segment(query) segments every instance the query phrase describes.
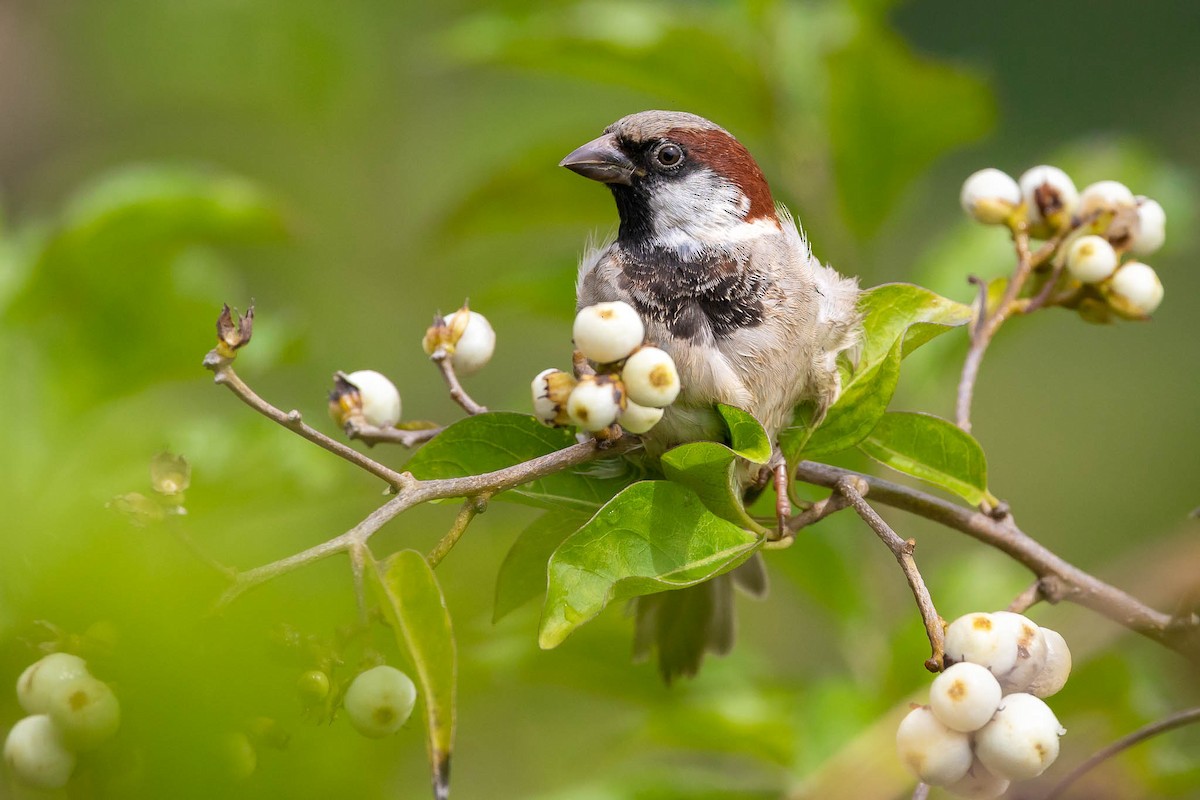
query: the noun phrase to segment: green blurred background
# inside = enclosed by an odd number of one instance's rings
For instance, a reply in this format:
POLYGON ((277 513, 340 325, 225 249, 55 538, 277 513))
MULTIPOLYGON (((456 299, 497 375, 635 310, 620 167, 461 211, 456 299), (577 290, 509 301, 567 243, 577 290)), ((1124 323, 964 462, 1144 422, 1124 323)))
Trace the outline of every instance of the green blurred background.
MULTIPOLYGON (((989 453, 993 491, 1011 503, 1024 527, 1062 555, 1169 610, 1200 575, 1195 521, 1200 424, 1196 177, 1200 168, 1200 6, 1191 0, 1152 3, 756 2, 749 3, 319 2, 313 0, 0 0, 0 475, 0 677, 11 685, 45 638, 35 620, 116 640, 91 665, 121 696, 125 722, 117 742, 84 762, 63 797, 428 797, 423 735, 415 721, 393 740, 363 740, 347 724, 304 721, 293 684, 309 662, 275 640, 280 624, 326 639, 355 617, 349 571, 339 558, 282 578, 211 617, 223 580, 180 542, 181 532, 218 560, 247 569, 343 532, 380 501, 379 484, 246 410, 199 368, 221 303, 257 303, 258 326, 238 369, 263 395, 325 427, 324 396, 332 371, 377 368, 397 381, 409 420, 457 418, 418 343, 432 313, 470 303, 494 322, 500 350, 468 388, 489 407, 526 411, 528 377, 567 360, 575 262, 588 234, 616 225, 608 194, 555 167, 558 159, 623 114, 654 107, 693 110, 739 135, 810 234, 818 255, 869 284, 908 279, 968 301, 967 273, 995 276, 1011 268, 1004 235, 963 221, 956 195, 965 174, 991 164, 1015 173, 1044 160, 1066 167, 1079 184, 1116 177, 1168 209, 1168 245, 1152 260, 1168 291, 1153 323, 1095 327, 1059 310, 1012 322, 990 353, 979 384, 975 431, 989 453), (148 463, 162 449, 184 454, 195 468, 186 517, 140 528, 105 505, 123 492, 149 493, 148 463), (286 748, 260 747, 256 773, 236 782, 221 769, 220 737, 266 716, 291 734, 286 748)), ((771 559, 771 599, 740 605, 740 645, 690 683, 663 688, 652 665, 629 663, 631 622, 615 607, 551 653, 536 649, 536 603, 491 624, 492 585, 500 560, 533 512, 496 502, 438 571, 455 621, 461 659, 456 798, 893 798, 912 792, 891 748, 896 716, 927 686, 920 624, 892 558, 854 519, 832 518, 771 559)), ((1052 704, 1071 733, 1044 787, 1102 744, 1144 722, 1200 701, 1195 667, 1099 618, 1071 607, 1037 607, 1034 618, 1063 632, 1076 652, 1076 675, 1052 704)), ((944 616, 1005 606, 1030 577, 1002 556, 916 518, 893 516, 900 532, 918 538, 924 572, 944 616)), ((1087 798, 1200 797, 1200 733, 1180 731, 1126 756, 1073 795, 1087 798)), ((894 408, 949 413, 964 337, 951 334, 910 360, 894 408)), ((450 507, 411 512, 376 537, 376 552, 432 545, 451 521, 450 507)), ((21 717, 12 692, 0 693, 0 729, 21 717)), ((377 448, 375 455, 398 467, 405 454, 377 448)), ((26 797, 5 775, 0 796, 26 797)), ((376 644, 400 662, 379 630, 376 644)))

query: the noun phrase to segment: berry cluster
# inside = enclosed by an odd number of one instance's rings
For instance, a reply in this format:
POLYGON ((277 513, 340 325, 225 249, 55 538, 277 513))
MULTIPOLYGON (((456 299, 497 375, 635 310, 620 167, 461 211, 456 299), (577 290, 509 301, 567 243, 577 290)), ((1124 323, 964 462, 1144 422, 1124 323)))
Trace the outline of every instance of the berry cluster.
MULTIPOLYGON (((360 370, 347 374, 337 372, 328 405, 330 416, 342 427, 361 421, 378 428, 394 428, 401 419, 401 396, 395 384, 383 374, 373 370, 360 370)), ((476 373, 490 361, 495 349, 496 335, 489 321, 482 315, 464 306, 447 317, 436 316, 433 324, 426 332, 422 342, 425 352, 431 356, 440 349, 447 356, 457 375, 464 376, 476 373)))
POLYGON ((53 653, 30 665, 20 676, 16 685, 18 702, 29 715, 16 723, 7 736, 4 747, 4 758, 13 774, 23 783, 36 788, 60 788, 68 782, 75 767, 77 753, 94 749, 111 738, 120 726, 120 708, 116 697, 109 686, 91 675, 83 658, 65 653, 53 653))
POLYGON ((1144 196, 1135 196, 1126 185, 1107 179, 1077 190, 1071 178, 1058 167, 1043 165, 1028 170, 1017 180, 994 167, 977 171, 965 180, 960 199, 965 212, 980 222, 1023 229, 1036 238, 1062 237, 1053 263, 1065 267, 1074 291, 1063 304, 1077 307, 1089 320, 1106 321, 1109 311, 1127 319, 1142 319, 1154 311, 1162 301, 1164 291, 1156 272, 1148 265, 1131 257, 1147 256, 1158 250, 1165 240, 1165 213, 1160 203, 1144 196))
POLYGON ((951 623, 945 633, 945 658, 950 666, 932 682, 929 705, 914 708, 899 725, 896 744, 902 762, 924 783, 944 787, 957 796, 981 799, 1000 797, 1012 782, 1037 777, 1056 760, 1059 750, 1059 738, 1065 731, 1043 699, 1057 693, 1065 683, 1071 670, 1071 654, 1061 634, 1038 626, 1024 616, 1008 612, 967 614, 951 623))
POLYGON ((680 391, 678 372, 671 356, 661 349, 644 344, 645 330, 641 319, 631 305, 618 301, 593 305, 578 311, 573 328, 575 348, 590 362, 596 372, 574 375, 555 369, 544 370, 533 379, 531 386, 535 415, 544 425, 555 426, 573 424, 586 431, 599 432, 617 424, 630 433, 639 434, 647 432, 661 420, 664 408, 674 402, 680 391))

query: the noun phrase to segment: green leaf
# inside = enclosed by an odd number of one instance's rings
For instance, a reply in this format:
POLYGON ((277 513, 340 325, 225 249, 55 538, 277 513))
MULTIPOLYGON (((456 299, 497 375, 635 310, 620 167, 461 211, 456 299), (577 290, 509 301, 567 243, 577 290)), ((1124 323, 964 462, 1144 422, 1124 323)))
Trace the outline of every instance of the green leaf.
POLYGON ((853 447, 868 435, 885 412, 895 391, 899 376, 902 346, 902 341, 898 338, 885 358, 865 371, 859 371, 829 410, 821 424, 814 430, 799 414, 797 423, 781 431, 779 441, 785 457, 789 463, 796 463, 801 457, 813 459, 824 457, 853 447))
POLYGON ((858 367, 860 371, 869 369, 888 355, 898 338, 903 337, 902 357, 906 357, 921 345, 952 328, 968 324, 974 315, 970 306, 951 300, 922 287, 904 283, 889 283, 864 291, 858 307, 863 316, 863 344, 858 367))
POLYGON ((394 629, 399 646, 409 654, 415 666, 425 711, 434 795, 439 798, 448 796, 449 768, 454 736, 456 707, 455 702, 457 666, 456 650, 449 613, 439 584, 423 554, 414 550, 402 550, 381 563, 372 559, 381 601, 386 616, 394 629))
POLYGON ((772 444, 762 424, 749 412, 729 405, 718 403, 717 410, 725 422, 730 434, 731 449, 738 455, 757 464, 766 464, 770 459, 772 452, 772 444))
POLYGON ((749 516, 742 501, 740 474, 744 463, 733 450, 719 443, 711 442, 694 442, 672 448, 660 458, 666 478, 691 488, 709 510, 721 518, 764 535, 765 530, 749 516))
POLYGON ((951 149, 982 136, 992 127, 995 114, 994 103, 985 83, 962 70, 915 54, 899 36, 860 15, 857 34, 844 48, 828 57, 829 137, 843 214, 851 228, 863 238, 874 233, 913 179, 919 177, 934 159, 951 149))
POLYGON ((711 513, 693 491, 670 481, 644 481, 632 485, 605 505, 588 523, 567 539, 554 553, 548 566, 548 591, 542 617, 539 644, 547 650, 560 644, 571 632, 600 613, 612 601, 695 585, 737 567, 759 548, 762 539, 711 513))
POLYGON ((566 511, 541 514, 518 537, 508 552, 500 568, 497 578, 493 616, 494 623, 535 597, 545 592, 547 583, 547 564, 553 553, 564 540, 587 521, 589 516, 566 511))
POLYGON ((988 491, 986 458, 981 446, 972 436, 946 420, 929 414, 901 412, 885 413, 870 434, 859 444, 859 448, 869 456, 896 470, 944 488, 975 505, 987 500, 995 501, 988 491))
MULTIPOLYGON (((576 443, 574 436, 566 430, 547 428, 528 415, 503 412, 493 412, 465 418, 453 424, 421 448, 405 466, 418 479, 433 479, 476 475, 501 469, 560 450, 576 443)), ((551 475, 500 494, 499 498, 550 509, 563 508, 591 513, 639 476, 629 460, 616 457, 597 461, 551 475)))

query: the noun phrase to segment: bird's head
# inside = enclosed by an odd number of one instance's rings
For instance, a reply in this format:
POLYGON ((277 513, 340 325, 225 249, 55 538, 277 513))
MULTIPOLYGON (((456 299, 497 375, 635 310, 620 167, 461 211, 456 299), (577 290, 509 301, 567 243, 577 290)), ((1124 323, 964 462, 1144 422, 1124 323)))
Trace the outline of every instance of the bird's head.
POLYGON ((559 164, 583 176, 608 184, 614 195, 620 217, 619 243, 630 248, 648 247, 674 250, 684 257, 705 250, 731 247, 766 232, 778 230, 779 224, 771 193, 763 174, 746 148, 724 129, 701 117, 683 112, 647 111, 625 117, 607 127, 603 135, 572 152, 559 164))

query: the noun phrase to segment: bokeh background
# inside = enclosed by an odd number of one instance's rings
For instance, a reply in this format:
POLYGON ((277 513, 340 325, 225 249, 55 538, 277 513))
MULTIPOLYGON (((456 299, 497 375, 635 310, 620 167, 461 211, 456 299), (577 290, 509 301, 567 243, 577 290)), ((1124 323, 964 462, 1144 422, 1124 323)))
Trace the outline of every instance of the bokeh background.
MULTIPOLYGON (((1010 502, 1024 527, 1062 555, 1169 610, 1200 577, 1197 531, 1200 389, 1196 194, 1200 163, 1200 7, 1193 0, 1035 4, 888 0, 720 3, 229 0, 0 1, 0 628, 0 677, 10 685, 51 635, 42 620, 95 653, 93 669, 117 688, 126 720, 116 743, 86 761, 62 797, 426 797, 428 781, 419 724, 384 742, 304 719, 293 687, 306 659, 279 642, 280 625, 327 640, 355 617, 349 570, 336 558, 283 578, 211 616, 223 579, 183 543, 244 569, 341 533, 380 501, 379 484, 244 409, 200 368, 221 302, 258 304, 255 343, 239 358, 240 371, 263 395, 325 427, 324 395, 333 370, 380 369, 402 388, 406 419, 457 418, 418 343, 432 314, 470 300, 498 329, 499 353, 468 388, 491 408, 526 410, 528 377, 567 360, 575 262, 587 236, 616 225, 608 193, 554 166, 562 156, 623 114, 654 107, 692 110, 726 125, 757 155, 777 195, 804 223, 819 256, 870 284, 907 279, 969 301, 968 274, 999 275, 1012 265, 1004 234, 968 225, 957 206, 961 178, 983 165, 1018 172, 1043 161, 1066 167, 1080 185, 1112 177, 1160 200, 1168 212, 1168 245, 1154 258, 1167 298, 1152 323, 1095 327, 1059 310, 1012 322, 988 355, 979 388, 974 430, 988 452, 993 491, 1010 502), (185 454, 195 468, 185 517, 140 527, 108 506, 115 495, 149 491, 148 463, 161 450, 185 454), (226 773, 219 741, 265 717, 289 735, 286 747, 260 746, 255 774, 236 782, 226 773)), ((631 621, 614 607, 551 653, 536 648, 537 603, 492 624, 491 599, 498 564, 533 512, 496 501, 439 569, 460 645, 460 711, 453 794, 462 798, 897 798, 912 791, 892 752, 895 720, 928 684, 920 624, 891 556, 853 519, 832 518, 769 559, 774 591, 766 602, 741 604, 739 647, 686 684, 662 687, 651 664, 630 664, 631 621)), ((1052 704, 1070 732, 1053 773, 1012 795, 1030 797, 1113 737, 1200 699, 1195 667, 1098 617, 1071 607, 1037 607, 1034 618, 1065 633, 1076 654, 1076 675, 1052 704)), ((924 572, 944 616, 1005 606, 1030 577, 999 554, 913 517, 892 516, 902 535, 917 537, 924 572)), ((1125 755, 1071 795, 1091 798, 1200 797, 1200 732, 1185 729, 1125 755)), ((964 337, 951 334, 908 360, 894 408, 949 414, 964 337)), ((405 515, 376 538, 376 552, 433 545, 454 513, 438 506, 405 515)), ((0 729, 22 715, 8 691, 0 694, 0 729)), ((0 797, 27 797, 4 775, 0 797)), ((399 467, 405 453, 377 449, 375 455, 399 467)), ((353 674, 358 651, 348 648, 341 675, 353 674)), ((375 644, 402 664, 380 629, 375 644)))

